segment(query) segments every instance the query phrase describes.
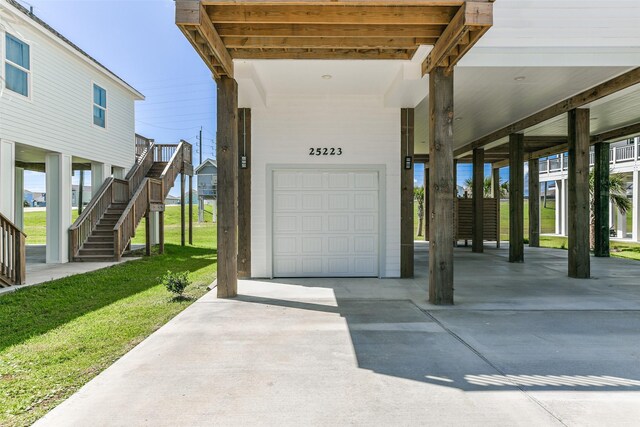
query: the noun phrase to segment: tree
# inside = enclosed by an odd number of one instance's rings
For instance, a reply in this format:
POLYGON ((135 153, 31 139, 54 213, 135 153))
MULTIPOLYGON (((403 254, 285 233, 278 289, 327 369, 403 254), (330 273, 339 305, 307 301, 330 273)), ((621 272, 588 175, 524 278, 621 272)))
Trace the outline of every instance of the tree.
MULTIPOLYGON (((617 210, 624 214, 632 208, 631 203, 626 194, 626 184, 621 175, 610 173, 609 176, 609 184, 610 188, 609 193, 609 197, 610 201, 617 210)), ((594 195, 595 175, 592 169, 589 174, 590 213, 590 245, 591 249, 595 249, 595 200, 594 195)))
MULTIPOLYGON (((484 198, 491 198, 492 196, 492 178, 490 177, 485 177, 483 182, 483 186, 484 198)), ((470 196, 471 195, 473 194, 473 180, 474 179, 470 178, 465 181, 465 185, 470 196)))
POLYGON ((425 191, 424 187, 415 187, 414 190, 414 199, 417 203, 418 211, 418 221, 419 219, 418 228, 418 236, 423 236, 423 226, 425 198, 425 191))

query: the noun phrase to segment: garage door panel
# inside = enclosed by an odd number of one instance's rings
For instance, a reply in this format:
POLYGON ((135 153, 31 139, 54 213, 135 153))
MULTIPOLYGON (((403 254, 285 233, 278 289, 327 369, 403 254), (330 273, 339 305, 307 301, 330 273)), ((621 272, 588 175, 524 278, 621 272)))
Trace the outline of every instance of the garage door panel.
POLYGON ((273 274, 277 277, 350 277, 357 276, 374 277, 378 275, 379 253, 378 172, 292 171, 275 171, 274 175, 273 240, 273 274))

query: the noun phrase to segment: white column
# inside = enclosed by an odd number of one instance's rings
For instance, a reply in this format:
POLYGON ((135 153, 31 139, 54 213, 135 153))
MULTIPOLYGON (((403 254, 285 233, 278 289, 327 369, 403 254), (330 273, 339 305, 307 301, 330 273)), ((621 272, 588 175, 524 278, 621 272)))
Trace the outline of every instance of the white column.
POLYGON ((620 238, 626 238, 627 236, 627 216, 625 212, 624 214, 619 210, 617 210, 617 237, 620 238))
POLYGON ((99 163, 97 162, 92 162, 91 167, 91 175, 92 197, 95 195, 106 179, 110 177, 112 173, 110 164, 99 163))
POLYGON ((24 169, 16 167, 15 170, 15 204, 14 208, 15 212, 14 217, 14 223, 22 230, 24 230, 24 169))
POLYGON ((150 212, 150 244, 155 245, 159 244, 159 212, 150 212))
POLYGON ((616 215, 615 208, 610 199, 609 201, 609 219, 610 217, 609 223, 610 221, 609 228, 611 229, 615 227, 616 221, 616 215))
POLYGON ((555 183, 555 234, 560 235, 562 234, 562 226, 561 222, 562 214, 562 201, 561 203, 563 191, 562 186, 562 180, 556 180, 555 183))
POLYGON ((121 167, 115 167, 114 165, 113 170, 113 176, 115 179, 119 179, 124 180, 125 178, 125 169, 121 167))
POLYGON ((68 230, 71 225, 72 161, 71 156, 57 153, 48 153, 45 158, 46 184, 46 263, 65 263, 69 261, 69 247, 68 230))
POLYGON ((0 140, 0 213, 13 222, 15 220, 14 216, 15 212, 15 186, 14 182, 15 178, 15 143, 4 140, 0 140))
POLYGON ((634 170, 633 175, 633 188, 632 211, 632 219, 633 225, 632 229, 633 235, 633 240, 636 242, 640 242, 640 170, 634 170))

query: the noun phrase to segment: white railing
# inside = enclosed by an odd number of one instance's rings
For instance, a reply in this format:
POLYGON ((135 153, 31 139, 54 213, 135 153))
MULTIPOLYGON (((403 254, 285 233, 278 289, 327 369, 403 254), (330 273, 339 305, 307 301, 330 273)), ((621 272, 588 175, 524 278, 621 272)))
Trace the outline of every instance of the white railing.
MULTIPOLYGON (((625 162, 635 162, 636 160, 640 160, 640 150, 636 151, 635 145, 625 145, 627 146, 615 147, 610 148, 610 164, 616 165, 614 164, 625 162)), ((553 158, 540 159, 540 173, 548 174, 568 170, 568 153, 565 152, 553 158)), ((595 164, 595 154, 592 148, 589 155, 589 163, 591 167, 595 164)))

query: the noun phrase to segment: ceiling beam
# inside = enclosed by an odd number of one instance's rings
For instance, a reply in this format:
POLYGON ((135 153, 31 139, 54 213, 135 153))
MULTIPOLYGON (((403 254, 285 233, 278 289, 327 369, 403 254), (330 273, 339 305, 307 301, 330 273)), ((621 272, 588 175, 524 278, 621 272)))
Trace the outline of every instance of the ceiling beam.
POLYGON ((221 37, 339 37, 356 37, 361 38, 365 37, 414 38, 439 38, 446 26, 436 25, 429 26, 425 25, 344 25, 331 24, 329 25, 317 24, 302 25, 298 24, 246 24, 238 23, 216 25, 217 31, 221 37))
POLYGON ((233 78, 233 61, 219 35, 210 20, 202 4, 197 0, 176 0, 176 24, 196 50, 213 73, 214 77, 217 79, 223 76, 227 76, 233 78))
POLYGON ((422 71, 423 75, 430 73, 435 67, 446 67, 448 72, 451 72, 453 68, 459 61, 491 27, 493 24, 493 4, 489 2, 473 2, 467 1, 458 11, 453 19, 449 24, 432 50, 422 64, 422 71))
POLYGON ((233 23, 256 24, 260 23, 285 24, 381 24, 407 25, 411 24, 422 25, 447 25, 452 19, 458 10, 457 6, 436 6, 422 7, 398 5, 393 7, 369 5, 365 6, 357 5, 353 6, 319 5, 273 5, 228 4, 224 5, 212 5, 207 7, 207 12, 213 24, 224 23, 233 23))
POLYGON ((241 49, 232 52, 233 57, 237 59, 309 59, 320 60, 325 59, 330 60, 349 59, 396 60, 394 59, 409 60, 413 56, 415 49, 411 50, 382 50, 372 49, 368 50, 338 49, 329 50, 325 49, 294 50, 290 49, 272 49, 268 50, 252 49, 241 49))
POLYGON ((591 143, 593 144, 601 142, 615 142, 614 140, 624 139, 626 137, 630 137, 640 135, 640 122, 630 125, 626 126, 596 135, 591 138, 591 143))
POLYGON ((567 99, 563 100, 540 111, 480 138, 454 151, 455 157, 464 155, 470 152, 474 149, 483 147, 491 143, 506 137, 513 133, 521 132, 531 127, 556 117, 573 109, 582 107, 593 102, 640 83, 640 67, 631 70, 621 75, 567 99))
POLYGON ((415 49, 420 45, 434 45, 438 38, 420 38, 408 37, 402 38, 366 37, 362 38, 356 37, 331 37, 327 38, 323 37, 318 38, 306 37, 301 38, 283 37, 224 37, 223 42, 228 49, 281 49, 284 47, 291 48, 314 49, 415 49))
MULTIPOLYGON (((350 6, 394 6, 398 5, 407 6, 429 6, 433 7, 452 6, 460 6, 464 4, 466 0, 201 0, 202 4, 207 6, 216 5, 243 4, 250 5, 309 5, 350 6)), ((493 2, 496 0, 476 0, 476 2, 493 2)))

